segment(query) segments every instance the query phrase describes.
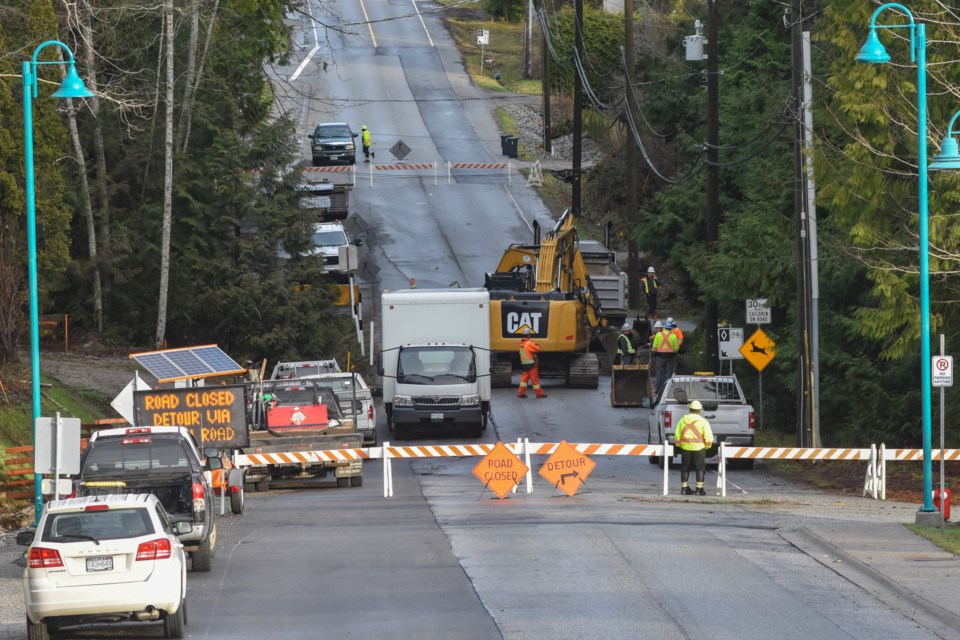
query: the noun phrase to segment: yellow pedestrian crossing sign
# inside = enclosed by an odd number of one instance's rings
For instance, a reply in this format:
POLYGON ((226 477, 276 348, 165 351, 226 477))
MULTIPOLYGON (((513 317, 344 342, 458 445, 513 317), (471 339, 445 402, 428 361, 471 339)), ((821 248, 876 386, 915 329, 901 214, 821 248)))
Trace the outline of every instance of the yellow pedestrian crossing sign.
POLYGON ((739 350, 746 360, 748 360, 757 370, 762 372, 765 367, 772 361, 775 356, 775 343, 767 336, 763 330, 758 328, 744 343, 739 350))

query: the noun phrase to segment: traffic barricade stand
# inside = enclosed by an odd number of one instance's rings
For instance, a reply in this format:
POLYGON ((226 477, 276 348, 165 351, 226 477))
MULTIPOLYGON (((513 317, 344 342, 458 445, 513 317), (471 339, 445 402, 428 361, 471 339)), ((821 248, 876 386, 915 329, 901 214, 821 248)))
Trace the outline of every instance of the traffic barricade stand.
MULTIPOLYGON (((886 470, 887 462, 923 462, 923 449, 886 449, 885 444, 881 443, 879 451, 879 461, 880 493, 882 501, 886 499, 886 470)), ((942 455, 944 461, 960 461, 960 449, 931 449, 931 461, 939 461, 942 455)))
POLYGON ((871 449, 811 448, 789 448, 726 446, 721 442, 720 453, 720 462, 718 472, 718 492, 720 496, 726 497, 726 459, 768 459, 795 460, 866 461, 875 465, 877 457, 875 450, 871 455, 871 449))

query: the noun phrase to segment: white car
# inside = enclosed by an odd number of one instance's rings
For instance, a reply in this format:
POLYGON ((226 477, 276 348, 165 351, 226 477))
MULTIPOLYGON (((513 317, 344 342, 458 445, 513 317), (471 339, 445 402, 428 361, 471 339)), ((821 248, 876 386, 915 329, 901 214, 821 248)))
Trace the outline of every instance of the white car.
POLYGON ((132 621, 162 621, 165 638, 182 638, 186 621, 186 554, 177 536, 191 531, 191 523, 173 521, 153 494, 93 496, 52 501, 46 505, 36 530, 18 533, 17 544, 29 546, 23 582, 28 640, 47 640, 59 627, 132 621))

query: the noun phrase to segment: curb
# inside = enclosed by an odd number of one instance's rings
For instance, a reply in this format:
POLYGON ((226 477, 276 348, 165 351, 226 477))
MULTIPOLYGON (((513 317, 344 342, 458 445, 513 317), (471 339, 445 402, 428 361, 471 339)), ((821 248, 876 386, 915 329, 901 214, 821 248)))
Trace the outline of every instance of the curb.
POLYGON ((807 528, 779 532, 780 537, 800 551, 873 596, 892 609, 945 640, 957 638, 960 631, 960 617, 921 597, 881 572, 863 563, 807 528))

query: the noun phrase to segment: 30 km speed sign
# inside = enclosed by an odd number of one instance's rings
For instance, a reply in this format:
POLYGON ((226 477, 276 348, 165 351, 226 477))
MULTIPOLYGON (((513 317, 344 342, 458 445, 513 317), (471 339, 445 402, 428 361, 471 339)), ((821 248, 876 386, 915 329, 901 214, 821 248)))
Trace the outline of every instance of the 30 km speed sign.
POLYGON ((771 310, 767 303, 769 299, 748 299, 746 302, 746 322, 749 324, 771 324, 771 310))
POLYGON ((939 355, 939 356, 932 356, 931 377, 933 387, 953 387, 953 360, 952 356, 939 355))

